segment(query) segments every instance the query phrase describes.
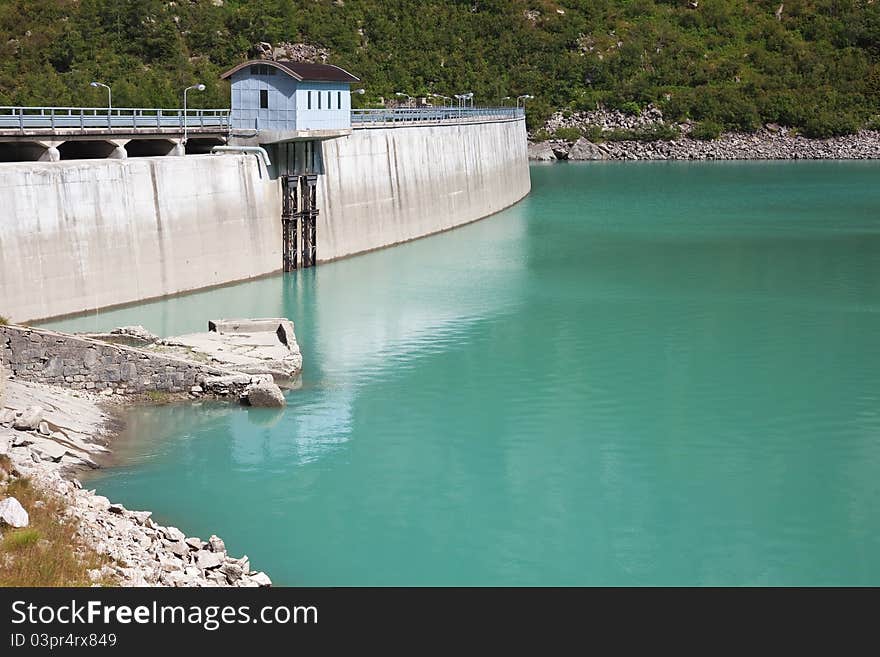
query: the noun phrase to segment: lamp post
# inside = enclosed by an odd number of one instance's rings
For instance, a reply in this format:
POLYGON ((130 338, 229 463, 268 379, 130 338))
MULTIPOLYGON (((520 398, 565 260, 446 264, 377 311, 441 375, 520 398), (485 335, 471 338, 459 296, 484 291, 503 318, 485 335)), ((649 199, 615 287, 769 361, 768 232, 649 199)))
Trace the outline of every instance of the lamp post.
POLYGON ((431 93, 431 97, 443 99, 444 101, 448 101, 451 103, 452 98, 449 97, 441 94, 431 93))
POLYGON ((108 127, 112 125, 111 117, 112 113, 112 94, 110 86, 93 80, 90 84, 91 87, 96 88, 106 88, 108 93, 108 127))
POLYGON ((183 125, 184 131, 182 143, 184 146, 184 155, 185 153, 185 146, 188 140, 187 131, 187 94, 189 90, 205 91, 205 84, 198 83, 200 84, 193 85, 186 88, 183 93, 184 106, 183 125))
POLYGON ((413 97, 406 93, 402 92, 395 92, 395 96, 400 97, 404 97, 404 95, 407 99, 408 106, 413 99, 413 97))
POLYGON ((522 100, 522 107, 525 111, 525 100, 529 100, 534 98, 534 96, 529 94, 523 94, 517 97, 517 110, 520 106, 520 100, 522 100))

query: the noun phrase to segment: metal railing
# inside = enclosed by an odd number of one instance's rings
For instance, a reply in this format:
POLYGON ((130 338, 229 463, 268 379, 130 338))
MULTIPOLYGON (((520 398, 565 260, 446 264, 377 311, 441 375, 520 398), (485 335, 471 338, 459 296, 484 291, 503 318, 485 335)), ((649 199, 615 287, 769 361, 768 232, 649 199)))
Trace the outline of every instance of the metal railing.
POLYGON ((230 109, 189 109, 185 112, 181 109, 141 108, 111 108, 53 107, 22 107, 0 106, 0 129, 35 130, 39 129, 50 130, 56 129, 75 130, 120 130, 160 128, 184 128, 184 116, 189 129, 209 128, 213 129, 228 130, 230 125, 230 109))
MULTIPOLYGON (((231 127, 229 109, 187 109, 137 108, 34 107, 0 106, 0 129, 29 130, 75 130, 84 131, 156 129, 183 129, 185 122, 188 129, 208 128, 227 131, 231 127)), ((524 116, 524 109, 514 107, 468 107, 447 106, 412 108, 402 107, 391 109, 352 109, 351 114, 352 127, 366 127, 376 124, 409 125, 430 122, 462 122, 501 119, 512 119, 524 116)))
POLYGON ((391 109, 351 109, 351 121, 353 127, 366 127, 372 124, 416 124, 428 122, 458 122, 477 121, 497 119, 511 119, 524 116, 524 109, 514 107, 467 107, 446 106, 442 107, 407 108, 403 107, 391 109))

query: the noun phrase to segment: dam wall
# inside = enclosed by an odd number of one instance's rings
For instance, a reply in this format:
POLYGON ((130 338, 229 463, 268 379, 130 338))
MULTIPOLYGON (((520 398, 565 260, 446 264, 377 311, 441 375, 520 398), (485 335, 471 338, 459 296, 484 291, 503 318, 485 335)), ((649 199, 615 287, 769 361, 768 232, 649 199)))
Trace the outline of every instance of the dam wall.
MULTIPOLYGON (((283 267, 281 180, 253 155, 223 154, 0 164, 0 315, 14 322, 34 321, 150 299, 243 280, 279 271, 283 267)), ((323 175, 318 176, 317 260, 322 262, 403 242, 468 223, 502 210, 524 197, 530 190, 525 122, 522 118, 448 124, 358 128, 351 135, 322 143, 323 175)))
POLYGON ((322 262, 403 242, 465 224, 498 212, 522 199, 530 190, 525 120, 516 119, 429 126, 422 125, 356 129, 351 136, 328 141, 323 144, 325 175, 318 178, 317 260, 322 262))
POLYGON ((278 185, 255 157, 242 155, 132 158, 123 160, 81 160, 0 164, 0 314, 14 321, 26 321, 74 313, 163 296, 253 277, 278 270, 281 259, 280 204, 278 185))

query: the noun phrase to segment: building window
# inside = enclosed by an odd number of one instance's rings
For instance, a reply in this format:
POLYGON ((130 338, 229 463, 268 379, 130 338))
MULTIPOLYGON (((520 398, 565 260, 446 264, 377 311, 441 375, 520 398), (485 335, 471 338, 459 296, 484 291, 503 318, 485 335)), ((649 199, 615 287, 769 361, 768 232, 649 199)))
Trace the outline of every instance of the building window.
POLYGON ((307 109, 311 110, 312 108, 312 92, 308 90, 307 95, 307 109))
POLYGON ((268 90, 264 90, 260 90, 260 109, 268 109, 268 90))
POLYGON ((321 96, 320 92, 317 92, 318 105, 317 109, 322 109, 322 103, 321 96))
POLYGON ((332 109, 331 93, 329 90, 327 93, 327 107, 328 109, 332 109))
POLYGON ((251 75, 273 75, 275 72, 274 67, 264 64, 257 65, 250 65, 250 71, 251 75))
POLYGON ((342 95, 341 91, 337 91, 337 105, 338 105, 337 109, 342 109, 342 95))

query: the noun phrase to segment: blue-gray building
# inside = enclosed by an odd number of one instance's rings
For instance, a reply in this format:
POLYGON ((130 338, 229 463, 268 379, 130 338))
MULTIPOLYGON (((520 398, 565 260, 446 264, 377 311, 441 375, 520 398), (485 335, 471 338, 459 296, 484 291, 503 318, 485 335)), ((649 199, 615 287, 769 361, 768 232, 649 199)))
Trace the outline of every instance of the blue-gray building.
POLYGON ((222 74, 221 79, 231 79, 231 125, 233 129, 257 130, 268 133, 278 133, 279 140, 285 139, 284 133, 304 133, 308 131, 334 132, 351 128, 351 106, 350 85, 360 80, 343 69, 334 65, 285 61, 253 60, 241 64, 222 74))

